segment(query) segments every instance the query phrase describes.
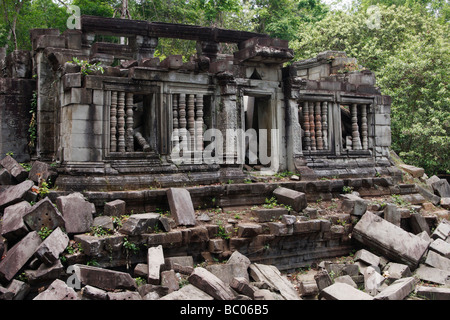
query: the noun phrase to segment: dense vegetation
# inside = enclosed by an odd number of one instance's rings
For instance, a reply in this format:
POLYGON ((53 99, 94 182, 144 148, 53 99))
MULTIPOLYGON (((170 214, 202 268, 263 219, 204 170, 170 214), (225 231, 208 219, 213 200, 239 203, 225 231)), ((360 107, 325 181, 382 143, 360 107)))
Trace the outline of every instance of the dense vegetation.
MULTIPOLYGON (((6 46, 8 51, 16 49, 30 49, 29 28, 58 28, 65 31, 68 17, 67 6, 72 4, 80 7, 82 14, 176 23, 193 24, 267 33, 275 37, 289 40, 296 53, 296 59, 309 58, 324 50, 341 50, 358 59, 360 64, 376 73, 378 83, 383 93, 392 97, 392 147, 405 162, 425 168, 427 174, 450 173, 450 103, 449 84, 450 54, 448 37, 449 31, 450 4, 448 0, 355 0, 351 6, 342 9, 337 1, 331 6, 323 0, 127 0, 32 0, 0 0, 0 46, 6 46)), ((187 57, 195 52, 195 43, 188 41, 162 39, 156 54, 163 57, 169 54, 183 54, 187 57)), ((233 48, 223 47, 227 51, 233 48)))

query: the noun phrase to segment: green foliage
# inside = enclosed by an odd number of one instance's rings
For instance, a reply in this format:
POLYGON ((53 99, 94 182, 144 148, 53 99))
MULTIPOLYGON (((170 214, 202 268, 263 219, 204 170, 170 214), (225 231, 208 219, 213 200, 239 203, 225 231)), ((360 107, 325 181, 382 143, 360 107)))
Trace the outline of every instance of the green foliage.
POLYGON ((81 74, 84 75, 88 75, 91 73, 97 72, 98 71, 102 73, 104 73, 104 71, 103 67, 100 66, 100 62, 98 62, 94 64, 90 64, 88 61, 84 60, 80 60, 76 57, 73 57, 73 61, 70 61, 70 63, 73 63, 81 67, 81 74))
POLYGON ((38 235, 42 238, 40 239, 45 240, 53 231, 53 230, 48 228, 45 226, 44 226, 38 231, 38 235))

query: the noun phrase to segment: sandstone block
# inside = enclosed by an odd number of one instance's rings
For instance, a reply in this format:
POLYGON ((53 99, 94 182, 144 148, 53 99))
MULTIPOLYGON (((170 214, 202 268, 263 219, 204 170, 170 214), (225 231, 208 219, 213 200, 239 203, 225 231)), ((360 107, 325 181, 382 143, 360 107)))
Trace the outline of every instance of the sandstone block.
POLYGON ((169 203, 171 213, 175 219, 177 225, 192 226, 196 224, 195 212, 192 201, 189 191, 185 189, 175 188, 171 188, 167 190, 167 195, 169 203))
POLYGON ((38 231, 45 227, 51 230, 55 229, 59 227, 65 228, 66 224, 65 220, 61 214, 58 210, 53 204, 49 198, 44 198, 34 205, 28 211, 24 216, 24 220, 28 227, 32 230, 38 231))
POLYGON ((2 236, 11 241, 19 239, 25 236, 29 231, 26 225, 23 220, 25 213, 27 213, 31 206, 27 201, 24 201, 8 207, 4 210, 3 221, 1 231, 2 236))
POLYGON ((275 189, 273 193, 276 198, 278 202, 278 203, 290 206, 294 211, 300 212, 307 207, 307 203, 306 194, 301 192, 296 191, 291 189, 280 187, 276 189, 275 189))
POLYGON ((226 284, 216 276, 207 270, 201 267, 197 267, 192 274, 188 278, 189 282, 197 288, 218 300, 232 300, 234 296, 229 286, 226 284))
POLYGON ((119 199, 105 203, 104 210, 103 214, 107 216, 115 216, 120 217, 120 216, 125 214, 126 206, 126 202, 122 200, 119 199))
POLYGON ((33 300, 77 300, 78 298, 77 294, 73 288, 68 287, 64 281, 58 279, 53 281, 51 285, 44 291, 36 296, 33 300))
POLYGON ((35 256, 44 263, 49 266, 53 265, 59 258, 60 254, 65 250, 69 243, 69 238, 58 226, 40 245, 36 251, 35 256))
POLYGON ((95 205, 85 200, 81 193, 74 193, 67 196, 62 196, 58 197, 56 201, 57 207, 62 214, 66 223, 66 229, 67 233, 71 234, 78 233, 84 233, 89 231, 92 226, 93 222, 93 216, 95 213, 95 205))

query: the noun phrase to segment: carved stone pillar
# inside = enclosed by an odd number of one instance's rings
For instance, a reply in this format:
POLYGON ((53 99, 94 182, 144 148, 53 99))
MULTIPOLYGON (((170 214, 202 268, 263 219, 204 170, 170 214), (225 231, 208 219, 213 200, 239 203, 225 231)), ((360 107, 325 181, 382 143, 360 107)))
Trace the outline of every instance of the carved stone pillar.
POLYGON ((310 126, 311 144, 311 150, 315 151, 316 149, 316 135, 315 130, 314 111, 314 104, 315 103, 311 102, 309 104, 309 122, 310 126))
POLYGON ((361 144, 359 130, 357 112, 357 104, 353 104, 352 103, 351 108, 352 119, 351 117, 352 124, 352 146, 353 150, 361 150, 361 144))
POLYGON ((364 150, 368 150, 368 133, 367 114, 367 106, 368 105, 364 104, 362 105, 361 106, 361 127, 362 145, 362 149, 364 150))
POLYGON ((172 98, 173 118, 173 128, 172 137, 173 145, 173 149, 178 149, 179 147, 179 130, 178 111, 178 95, 173 93, 172 98))
POLYGON ((323 141, 322 128, 321 109, 321 104, 320 102, 316 102, 315 105, 315 122, 316 134, 316 138, 317 150, 322 150, 323 148, 323 141))
POLYGON ((186 94, 180 94, 179 99, 179 128, 180 144, 183 150, 186 151, 187 149, 188 144, 187 139, 187 134, 186 107, 186 94))
POLYGON ((126 96, 126 151, 129 152, 133 152, 134 150, 134 132, 133 128, 134 124, 133 113, 133 94, 131 93, 127 93, 126 96))
POLYGON ((117 150, 117 127, 116 129, 117 123, 117 93, 118 92, 115 91, 111 92, 111 97, 110 118, 110 152, 116 152, 117 150))
POLYGON ((188 129, 190 136, 190 143, 189 150, 194 152, 195 148, 195 95, 192 94, 188 96, 188 101, 187 105, 188 109, 187 113, 188 119, 188 129))
POLYGON ((118 152, 126 152, 125 133, 125 93, 123 92, 119 92, 118 95, 118 103, 117 114, 118 136, 118 152))
POLYGON ((323 102, 322 105, 322 122, 323 142, 323 147, 326 151, 327 150, 329 149, 328 142, 328 102, 323 102))
POLYGON ((203 96, 204 95, 201 94, 197 95, 196 108, 196 151, 203 151, 203 100, 203 96))
POLYGON ((303 116, 304 128, 304 132, 305 140, 304 138, 305 144, 305 150, 311 150, 311 138, 310 133, 309 114, 309 106, 308 102, 303 102, 303 116))

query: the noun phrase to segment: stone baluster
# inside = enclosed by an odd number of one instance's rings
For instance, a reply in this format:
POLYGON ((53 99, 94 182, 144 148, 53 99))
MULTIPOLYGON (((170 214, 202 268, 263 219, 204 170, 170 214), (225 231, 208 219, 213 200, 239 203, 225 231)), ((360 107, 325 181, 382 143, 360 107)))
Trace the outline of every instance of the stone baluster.
POLYGON ((131 93, 127 93, 126 96, 126 148, 127 152, 134 152, 134 128, 133 109, 134 103, 133 98, 133 94, 131 93))
POLYGON ((126 143, 125 142, 125 93, 123 92, 119 92, 118 95, 118 103, 117 114, 118 136, 118 152, 125 152, 126 143))
POLYGON ((361 144, 359 130, 357 112, 357 104, 353 104, 351 105, 351 109, 352 119, 351 117, 352 125, 352 146, 353 150, 360 150, 361 148, 361 144))
POLYGON ((322 105, 322 122, 323 142, 323 148, 326 150, 328 150, 329 146, 328 148, 328 102, 323 102, 322 105))
POLYGON ((303 114, 304 134, 305 140, 304 138, 305 146, 305 150, 311 150, 311 139, 310 134, 309 115, 309 107, 308 102, 303 102, 303 114))
POLYGON ((197 95, 196 108, 196 151, 203 151, 203 115, 204 117, 203 109, 204 105, 203 100, 203 96, 204 95, 201 94, 197 95))
POLYGON ((309 104, 309 118, 311 142, 311 150, 315 151, 316 149, 316 136, 315 131, 314 112, 314 104, 315 103, 311 102, 309 104))
POLYGON ((180 145, 182 145, 182 147, 183 151, 187 151, 187 134, 186 107, 186 94, 180 94, 179 97, 179 127, 180 145))
POLYGON ((315 118, 316 138, 317 150, 323 150, 323 138, 322 129, 321 108, 321 104, 320 102, 316 102, 315 105, 315 118))
POLYGON ((117 92, 112 90, 111 94, 111 98, 110 117, 110 152, 116 152, 117 150, 117 136, 116 138, 117 131, 117 127, 116 129, 117 123, 117 92))
POLYGON ((188 122, 188 128, 190 136, 190 143, 189 150, 194 152, 195 148, 195 95, 192 94, 188 96, 187 108, 188 108, 187 114, 188 118, 187 120, 188 122))
POLYGON ((364 150, 368 150, 368 133, 367 114, 367 106, 368 105, 364 104, 362 105, 361 106, 361 127, 362 145, 362 149, 364 150))
POLYGON ((172 98, 173 118, 173 132, 172 136, 173 146, 174 150, 179 148, 179 130, 178 111, 178 95, 173 93, 172 98))

